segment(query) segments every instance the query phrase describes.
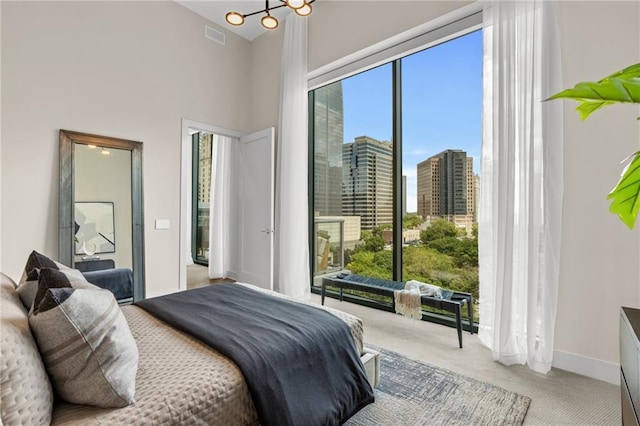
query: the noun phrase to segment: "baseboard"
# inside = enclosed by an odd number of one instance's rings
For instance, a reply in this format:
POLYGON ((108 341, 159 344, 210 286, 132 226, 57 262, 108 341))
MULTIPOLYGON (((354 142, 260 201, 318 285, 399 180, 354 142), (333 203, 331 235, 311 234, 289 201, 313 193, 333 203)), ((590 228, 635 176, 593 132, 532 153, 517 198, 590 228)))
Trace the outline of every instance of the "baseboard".
POLYGON ((556 350, 554 352, 553 367, 607 382, 613 384, 620 385, 620 368, 619 364, 609 362, 572 353, 556 350))

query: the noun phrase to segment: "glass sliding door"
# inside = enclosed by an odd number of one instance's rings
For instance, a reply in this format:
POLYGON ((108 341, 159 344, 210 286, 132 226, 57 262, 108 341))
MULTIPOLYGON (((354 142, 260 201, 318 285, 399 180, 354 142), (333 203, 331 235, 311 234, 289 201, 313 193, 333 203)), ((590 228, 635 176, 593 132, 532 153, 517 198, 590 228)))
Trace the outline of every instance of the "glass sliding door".
POLYGON ((203 265, 208 265, 209 257, 209 216, 210 206, 212 154, 212 135, 208 133, 199 132, 192 135, 192 145, 193 163, 192 174, 193 178, 192 191, 192 227, 192 257, 195 263, 203 265))

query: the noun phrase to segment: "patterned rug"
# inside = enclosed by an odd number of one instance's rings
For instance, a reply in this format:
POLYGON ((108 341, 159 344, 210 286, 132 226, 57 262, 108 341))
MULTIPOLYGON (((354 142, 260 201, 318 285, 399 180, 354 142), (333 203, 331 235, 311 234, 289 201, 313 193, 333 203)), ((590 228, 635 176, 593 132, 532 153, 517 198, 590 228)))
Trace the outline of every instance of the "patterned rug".
POLYGON ((349 420, 346 425, 350 426, 395 425, 520 425, 525 418, 531 399, 505 389, 437 367, 411 360, 397 353, 373 346, 372 349, 380 351, 380 384, 375 390, 376 402, 365 407, 349 420))

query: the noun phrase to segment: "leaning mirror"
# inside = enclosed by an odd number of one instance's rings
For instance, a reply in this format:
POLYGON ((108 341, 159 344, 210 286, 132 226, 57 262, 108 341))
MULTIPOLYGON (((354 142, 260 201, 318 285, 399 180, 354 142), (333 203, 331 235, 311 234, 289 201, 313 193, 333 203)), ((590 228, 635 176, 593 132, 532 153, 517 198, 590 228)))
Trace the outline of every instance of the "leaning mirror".
POLYGON ((89 281, 112 291, 120 303, 141 300, 145 298, 144 245, 142 172, 142 143, 140 142, 64 130, 60 130, 59 139, 60 149, 59 262, 83 271, 89 281))

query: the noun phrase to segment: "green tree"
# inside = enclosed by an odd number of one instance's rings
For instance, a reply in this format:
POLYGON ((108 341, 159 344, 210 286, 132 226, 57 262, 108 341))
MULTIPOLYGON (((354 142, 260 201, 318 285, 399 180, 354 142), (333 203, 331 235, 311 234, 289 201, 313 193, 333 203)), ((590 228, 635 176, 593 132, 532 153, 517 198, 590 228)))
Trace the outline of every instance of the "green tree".
POLYGON ((375 278, 392 279, 391 265, 392 261, 392 255, 391 251, 380 251, 375 253, 368 251, 363 250, 352 253, 351 257, 351 261, 346 267, 353 273, 375 278))
POLYGON ((436 271, 453 271, 456 267, 451 257, 435 250, 420 246, 403 247, 403 280, 415 280, 440 285, 442 280, 438 279, 436 271))
POLYGON ((452 290, 470 293, 472 294, 474 299, 478 301, 479 294, 478 290, 479 284, 478 272, 475 270, 459 269, 446 283, 445 287, 452 290))
POLYGON ((426 247, 436 250, 441 253, 446 254, 454 258, 457 266, 462 268, 467 267, 474 267, 478 266, 478 257, 477 240, 473 238, 467 238, 445 237, 430 242, 426 244, 426 247))
POLYGON ((378 236, 382 237, 382 235, 383 231, 389 229, 393 229, 393 225, 391 224, 382 224, 380 225, 375 227, 372 232, 374 236, 378 236))
POLYGON ((456 237, 445 237, 433 240, 426 243, 426 247, 436 250, 441 253, 451 256, 456 256, 462 251, 461 249, 462 241, 456 237))
POLYGON ((443 219, 439 219, 431 223, 431 225, 420 233, 421 241, 425 244, 438 239, 449 237, 458 237, 462 235, 464 231, 461 230, 453 223, 443 219))
POLYGON ((344 264, 345 266, 349 264, 351 262, 351 258, 354 252, 354 250, 352 249, 345 249, 344 254, 344 264))
POLYGON ((410 213, 412 214, 406 214, 403 218, 403 229, 413 229, 419 226, 423 223, 423 221, 422 217, 416 214, 410 213))
POLYGON ((379 235, 374 234, 372 231, 364 230, 361 233, 362 244, 356 248, 356 251, 363 251, 376 252, 384 249, 386 244, 383 238, 379 235))

